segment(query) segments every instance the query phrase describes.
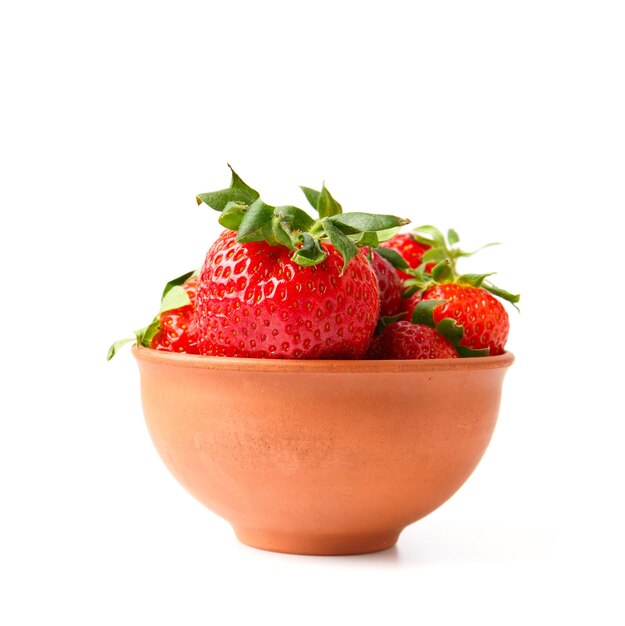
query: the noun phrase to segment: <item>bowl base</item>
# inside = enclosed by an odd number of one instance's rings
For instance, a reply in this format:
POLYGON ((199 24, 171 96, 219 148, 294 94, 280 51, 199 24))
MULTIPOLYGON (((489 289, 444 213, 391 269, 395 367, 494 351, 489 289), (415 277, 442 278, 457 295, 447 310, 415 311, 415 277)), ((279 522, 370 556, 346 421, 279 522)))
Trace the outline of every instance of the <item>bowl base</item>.
POLYGON ((243 543, 252 547, 268 551, 291 554, 326 556, 355 555, 376 552, 388 549, 394 546, 397 542, 401 529, 394 529, 363 534, 302 534, 268 530, 241 528, 235 528, 236 537, 243 543))

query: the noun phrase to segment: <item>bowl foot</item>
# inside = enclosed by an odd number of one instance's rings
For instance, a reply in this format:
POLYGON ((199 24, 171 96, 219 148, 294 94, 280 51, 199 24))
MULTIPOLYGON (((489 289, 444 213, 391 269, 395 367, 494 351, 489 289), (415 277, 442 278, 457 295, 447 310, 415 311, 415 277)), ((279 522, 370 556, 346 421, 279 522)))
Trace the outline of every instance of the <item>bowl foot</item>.
POLYGON ((235 528, 236 537, 243 543, 255 548, 269 551, 292 554, 330 556, 364 554, 381 551, 393 547, 397 542, 401 529, 395 529, 363 534, 320 534, 292 533, 269 530, 241 528, 235 528))

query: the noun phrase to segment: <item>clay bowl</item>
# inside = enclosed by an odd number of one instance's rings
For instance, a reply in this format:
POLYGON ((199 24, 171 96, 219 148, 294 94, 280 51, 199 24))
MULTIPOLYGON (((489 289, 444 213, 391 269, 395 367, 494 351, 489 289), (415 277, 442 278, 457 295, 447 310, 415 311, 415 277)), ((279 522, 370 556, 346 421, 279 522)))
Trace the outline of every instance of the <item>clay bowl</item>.
POLYGON ((134 347, 133 352, 139 364, 145 418, 155 446, 170 471, 187 490, 210 509, 230 522, 241 541, 256 548, 289 553, 328 555, 368 553, 394 546, 402 529, 436 509, 462 485, 476 467, 488 444, 497 420, 503 377, 514 356, 509 352, 497 357, 414 361, 307 361, 204 357, 169 353, 134 347))

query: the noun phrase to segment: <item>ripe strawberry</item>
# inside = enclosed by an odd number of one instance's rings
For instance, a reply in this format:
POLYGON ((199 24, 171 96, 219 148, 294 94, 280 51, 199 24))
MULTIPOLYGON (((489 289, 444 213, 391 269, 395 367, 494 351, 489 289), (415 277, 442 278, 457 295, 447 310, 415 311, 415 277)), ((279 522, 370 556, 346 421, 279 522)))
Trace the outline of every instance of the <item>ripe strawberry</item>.
POLYGON ((433 328, 420 324, 416 324, 406 321, 398 321, 385 327, 381 336, 377 338, 380 342, 371 350, 369 358, 388 359, 406 359, 410 360, 419 359, 430 359, 457 358, 458 354, 450 341, 437 333, 433 328))
POLYGON ((402 293, 401 282, 395 268, 385 259, 376 252, 372 250, 371 259, 371 265, 378 281, 380 296, 380 317, 391 316, 397 313, 400 308, 402 301, 402 293))
MULTIPOLYGON (((383 247, 391 249, 400 254, 406 262, 410 268, 415 269, 421 265, 423 255, 431 247, 417 241, 410 233, 402 233, 394 236, 390 239, 380 244, 383 247)), ((396 271, 402 281, 408 279, 411 276, 397 267, 396 271)), ((430 272, 434 264, 429 264, 425 269, 430 272)))
POLYGON ((438 228, 431 226, 417 228, 417 232, 425 232, 434 245, 426 257, 438 261, 431 271, 423 267, 413 272, 411 277, 404 282, 405 294, 411 294, 404 301, 403 307, 412 322, 426 324, 451 341, 461 357, 497 355, 503 353, 509 330, 508 316, 502 304, 493 295, 516 305, 520 297, 497 287, 488 280, 491 274, 457 274, 456 261, 462 257, 472 256, 475 252, 464 252, 457 247, 459 236, 455 230, 449 229, 446 238, 438 228))
POLYGON ((485 354, 496 355, 503 353, 509 330, 509 320, 508 315, 502 304, 484 288, 467 284, 444 283, 431 285, 423 293, 422 303, 415 310, 415 321, 420 319, 418 309, 429 301, 444 301, 430 311, 433 324, 441 332, 445 332, 439 324, 445 320, 450 320, 454 323, 443 322, 452 336, 457 328, 461 328, 461 337, 457 343, 459 350, 464 349, 464 356, 470 356, 472 351, 486 351, 485 354))
POLYGON ((224 231, 210 249, 201 272, 198 287, 195 319, 200 353, 213 356, 257 357, 310 359, 315 358, 357 359, 362 357, 372 336, 378 316, 380 303, 376 277, 363 250, 358 250, 343 274, 344 258, 334 246, 325 242, 320 244, 326 256, 322 262, 309 266, 299 264, 291 258, 293 251, 282 245, 269 245, 265 240, 239 244, 236 231, 224 231))
POLYGON ((219 222, 226 228, 208 252, 199 280, 195 318, 200 354, 225 356, 311 359, 316 358, 362 358, 371 338, 379 315, 380 298, 376 276, 362 248, 378 242, 378 233, 385 233, 409 222, 395 216, 360 213, 345 213, 324 185, 320 191, 302 186, 304 194, 319 216, 316 220, 295 206, 270 206, 263 202, 258 193, 232 171, 230 188, 198 195, 197 200, 220 212, 219 222))
POLYGON ((198 276, 191 276, 182 286, 189 298, 190 304, 174 309, 159 313, 159 327, 151 342, 150 347, 157 350, 195 354, 199 353, 193 315, 195 305, 198 280, 198 276))
POLYGON ((198 279, 192 271, 167 282, 162 294, 160 310, 149 325, 134 332, 134 337, 121 339, 110 346, 107 357, 109 361, 127 343, 136 342, 136 345, 159 350, 197 354, 198 350, 194 324, 192 322, 198 279))

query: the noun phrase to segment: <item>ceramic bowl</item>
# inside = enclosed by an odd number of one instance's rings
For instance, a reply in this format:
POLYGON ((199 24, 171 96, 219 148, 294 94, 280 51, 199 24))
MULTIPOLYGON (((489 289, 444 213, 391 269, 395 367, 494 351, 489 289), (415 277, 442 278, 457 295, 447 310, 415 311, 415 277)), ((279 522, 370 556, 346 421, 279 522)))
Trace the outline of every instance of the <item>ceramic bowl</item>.
POLYGON ((155 446, 170 471, 187 490, 210 509, 230 522, 241 541, 256 548, 289 553, 331 555, 373 552, 394 546, 402 529, 439 507, 464 483, 478 463, 488 444, 497 420, 503 377, 513 360, 512 354, 481 358, 402 361, 308 361, 207 357, 177 354, 136 347, 132 350, 139 364, 145 419, 155 446))

